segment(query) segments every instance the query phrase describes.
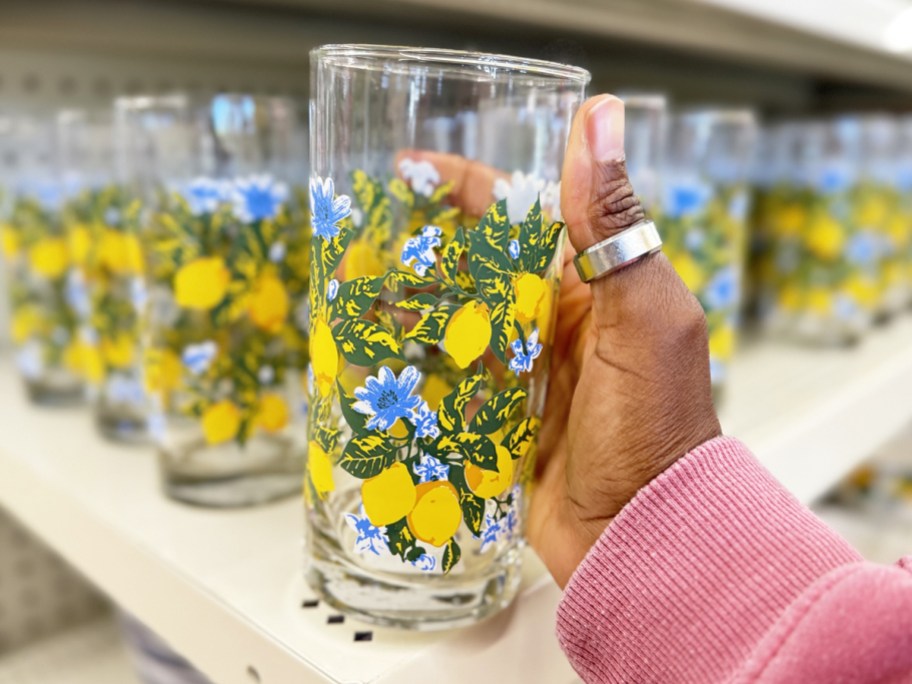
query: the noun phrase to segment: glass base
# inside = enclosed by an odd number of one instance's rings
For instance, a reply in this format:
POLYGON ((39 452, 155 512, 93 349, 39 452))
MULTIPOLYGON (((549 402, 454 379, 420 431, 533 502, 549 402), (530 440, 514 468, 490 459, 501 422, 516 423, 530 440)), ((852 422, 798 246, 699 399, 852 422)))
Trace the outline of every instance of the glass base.
POLYGON ((468 626, 490 617, 509 606, 517 594, 520 583, 522 563, 521 552, 522 547, 519 543, 481 571, 473 571, 470 576, 455 574, 445 577, 439 574, 419 575, 368 570, 357 565, 341 553, 330 538, 314 532, 310 557, 306 559, 306 579, 314 591, 329 605, 360 620, 376 625, 422 631, 436 631, 468 626))
POLYGON ((29 398, 33 403, 45 406, 69 406, 82 403, 85 398, 84 386, 81 382, 71 378, 61 379, 47 378, 25 379, 26 390, 29 398))
POLYGON ((142 443, 148 440, 147 424, 145 418, 127 410, 120 410, 99 405, 95 411, 95 420, 100 433, 106 438, 112 441, 126 443, 142 443))
POLYGON ((303 455, 295 447, 291 437, 259 435, 249 440, 243 448, 237 444, 207 445, 202 439, 170 449, 159 449, 159 459, 164 491, 170 497, 181 502, 205 507, 230 508, 257 505, 300 493, 303 475, 303 455))

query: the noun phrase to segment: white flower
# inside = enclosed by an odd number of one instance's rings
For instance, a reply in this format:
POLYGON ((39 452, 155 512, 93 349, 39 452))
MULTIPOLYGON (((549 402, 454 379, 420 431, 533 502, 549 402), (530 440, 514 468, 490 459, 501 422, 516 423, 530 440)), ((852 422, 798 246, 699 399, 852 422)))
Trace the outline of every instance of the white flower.
POLYGON ((405 157, 400 163, 399 168, 400 172, 405 180, 410 184, 414 192, 427 197, 431 195, 440 182, 440 175, 436 168, 429 161, 416 161, 405 157))
POLYGON ((182 353, 182 362, 193 374, 200 375, 207 371, 218 352, 218 346, 213 340, 208 340, 198 344, 192 344, 185 347, 182 353))
POLYGON ((226 200, 229 192, 229 185, 223 181, 199 176, 183 189, 182 193, 193 215, 198 215, 215 212, 220 203, 226 200))
POLYGON ((327 288, 327 297, 328 301, 332 302, 336 297, 338 293, 339 289, 339 281, 334 278, 329 281, 327 288))
POLYGON ((275 372, 272 366, 268 365, 264 365, 258 371, 257 375, 259 382, 263 385, 270 385, 275 378, 275 372))
POLYGON ((548 211, 553 221, 562 221, 562 214, 560 205, 561 191, 561 183, 552 181, 546 184, 541 194, 541 206, 548 211))
POLYGON ((545 183, 531 174, 526 175, 519 171, 515 171, 510 180, 498 179, 495 182, 493 193, 497 200, 506 199, 508 217, 511 224, 521 223, 544 189, 545 183))
POLYGON ((148 301, 148 294, 144 282, 140 279, 136 278, 130 281, 130 296, 131 302, 135 310, 140 311, 144 310, 148 301))
POLYGON ((285 244, 281 242, 275 242, 270 246, 269 253, 269 260, 274 263, 280 263, 284 259, 287 250, 285 244))

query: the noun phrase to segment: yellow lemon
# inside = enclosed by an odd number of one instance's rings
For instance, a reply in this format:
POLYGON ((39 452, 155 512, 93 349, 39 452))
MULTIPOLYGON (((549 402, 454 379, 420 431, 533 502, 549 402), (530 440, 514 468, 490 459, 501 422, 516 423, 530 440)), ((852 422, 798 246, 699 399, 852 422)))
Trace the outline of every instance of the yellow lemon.
POLYGON ((552 288, 548 287, 540 304, 538 316, 539 338, 540 341, 550 341, 551 330, 553 322, 552 317, 554 296, 552 288))
POLYGON ((33 245, 29 252, 29 261, 33 270, 43 277, 54 280, 64 275, 69 264, 68 250, 65 241, 61 238, 46 238, 33 245))
POLYGON ((782 236, 794 236, 800 234, 806 222, 806 214, 803 208, 799 205, 789 205, 782 208, 775 216, 773 220, 774 231, 782 236))
POLYGON ((223 261, 220 257, 202 257, 189 262, 180 268, 174 278, 174 285, 175 297, 178 305, 187 308, 201 310, 209 310, 221 302, 226 293, 229 282, 230 274, 223 261))
POLYGON ((93 345, 83 344, 81 352, 82 373, 87 380, 94 384, 100 384, 105 375, 103 358, 99 349, 93 345))
POLYGON ((874 308, 879 302, 879 293, 875 283, 868 279, 856 274, 845 283, 844 288, 855 301, 864 308, 874 308))
POLYGON ((437 547, 442 546, 453 537, 462 521, 462 512, 460 507, 458 494, 454 486, 446 481, 435 481, 421 484, 416 488, 417 500, 414 507, 408 515, 408 526, 417 539, 437 547))
POLYGON ((475 495, 485 499, 498 496, 507 490, 512 483, 514 471, 514 462, 508 448, 497 445, 497 470, 491 470, 483 469, 472 463, 465 463, 465 479, 469 487, 475 495))
POLYGON ((855 214, 855 222, 863 227, 871 227, 879 225, 883 222, 887 215, 888 207, 881 197, 871 197, 860 203, 855 214))
POLYGON ((83 349, 84 345, 78 340, 73 340, 63 349, 63 362, 66 368, 77 374, 81 374, 83 370, 83 349))
POLYGON ((376 476, 362 482, 361 493, 365 513, 372 524, 376 526, 384 526, 400 520, 408 514, 415 505, 417 494, 411 475, 406 465, 398 462, 385 469, 376 476))
POLYGON ((273 274, 267 272, 259 278, 247 303, 247 310, 251 321, 256 327, 271 333, 276 333, 280 331, 287 317, 290 306, 289 296, 281 280, 273 274))
POLYGON ((21 344, 38 331, 41 325, 41 317, 38 310, 33 306, 24 306, 16 310, 12 318, 11 327, 11 336, 14 343, 21 344))
POLYGON ((548 293, 548 284, 538 275, 527 273, 519 277, 514 283, 514 289, 516 301, 515 308, 516 319, 522 324, 526 324, 534 320, 539 316, 542 303, 548 293))
POLYGON ((693 258, 689 255, 685 253, 671 256, 671 262, 679 276, 691 292, 698 292, 703 286, 705 279, 705 275, 703 271, 693 258))
POLYGON ((322 498, 328 493, 334 491, 335 487, 333 475, 333 464, 330 457, 316 441, 310 441, 308 446, 307 463, 307 470, 312 484, 318 495, 322 498))
POLYGON ((787 287, 780 292, 778 299, 778 303, 781 308, 788 312, 796 312, 801 308, 803 296, 801 288, 792 285, 787 287))
POLYGON ((892 216, 887 226, 887 233, 893 246, 898 249, 904 249, 907 245, 912 234, 912 216, 897 214, 892 216))
POLYGON ((0 248, 3 254, 6 258, 11 259, 17 256, 19 251, 19 239, 15 230, 10 226, 7 225, 0 228, 0 248))
POLYGON ((124 248, 126 259, 126 264, 130 273, 139 274, 143 273, 145 265, 144 258, 144 253, 141 241, 136 235, 130 234, 124 235, 124 248))
POLYGON ((202 428, 206 442, 211 445, 218 444, 231 440, 237 435, 241 420, 241 414, 238 407, 228 400, 223 400, 210 406, 203 412, 202 421, 202 428))
POLYGON ((318 319, 314 324, 310 342, 310 356, 315 382, 321 396, 325 397, 329 395, 339 371, 339 354, 330 327, 323 319, 318 319))
POLYGON ((68 234, 68 242, 69 254, 74 264, 81 265, 85 265, 88 259, 92 244, 92 238, 90 230, 85 224, 78 224, 71 229, 68 234))
POLYGON ((437 410, 442 400, 453 388, 443 377, 437 374, 432 374, 428 376, 424 386, 421 391, 422 398, 427 402, 431 410, 437 410))
POLYGON ((351 243, 346 255, 343 267, 343 276, 346 281, 361 276, 379 276, 386 272, 380 256, 380 251, 363 239, 351 243))
POLYGON ((492 331, 488 310, 486 306, 474 301, 470 301, 458 310, 451 318, 446 329, 444 339, 444 345, 447 352, 454 360, 459 368, 464 369, 484 352, 490 342, 492 331))
POLYGON ((820 315, 829 315, 831 308, 832 298, 830 293, 826 288, 816 287, 809 291, 807 297, 807 304, 809 309, 813 312, 820 315))
POLYGON ((822 216, 813 222, 807 234, 806 239, 808 248, 820 258, 832 260, 838 257, 842 252, 845 241, 845 232, 841 224, 829 216, 822 216))
POLYGON ((136 347, 136 343, 131 335, 125 333, 121 333, 111 338, 103 338, 101 344, 101 351, 107 364, 112 367, 117 368, 124 368, 128 367, 132 364, 136 347))
POLYGON ((181 361, 177 354, 167 349, 149 349, 146 353, 144 363, 144 379, 147 390, 151 392, 166 392, 178 387, 181 376, 181 361))
POLYGON ((256 422, 259 427, 268 432, 276 432, 282 429, 288 424, 289 416, 288 406, 283 398, 277 394, 273 393, 267 393, 262 397, 257 415, 256 422))
POLYGON ((730 359, 734 351, 735 343, 735 333, 733 327, 729 325, 723 325, 717 329, 710 335, 709 342, 709 352, 712 357, 722 360, 726 360, 730 359))

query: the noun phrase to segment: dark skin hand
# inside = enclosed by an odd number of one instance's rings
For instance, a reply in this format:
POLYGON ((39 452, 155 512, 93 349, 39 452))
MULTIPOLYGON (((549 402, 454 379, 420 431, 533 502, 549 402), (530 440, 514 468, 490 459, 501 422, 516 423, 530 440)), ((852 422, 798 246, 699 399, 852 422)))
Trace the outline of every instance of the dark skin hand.
MULTIPOLYGON (((572 255, 635 224, 645 216, 627 178, 624 160, 624 112, 621 100, 603 94, 586 100, 574 118, 563 168, 561 207, 573 249, 566 252, 553 348, 548 397, 539 440, 538 475, 527 523, 527 537, 561 588, 611 521, 639 490, 687 452, 722 433, 712 401, 705 319, 702 309, 661 252, 589 284, 581 283, 572 263, 572 255)), ((454 181, 453 201, 482 212, 490 201, 496 171, 458 156, 412 151, 402 155, 432 161, 444 179, 454 181)))

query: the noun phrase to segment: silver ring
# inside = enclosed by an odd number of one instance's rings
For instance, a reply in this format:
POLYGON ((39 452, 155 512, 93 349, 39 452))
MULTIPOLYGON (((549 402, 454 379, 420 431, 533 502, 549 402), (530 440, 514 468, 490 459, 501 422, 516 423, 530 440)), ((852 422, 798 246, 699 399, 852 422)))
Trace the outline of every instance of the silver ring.
POLYGON ((648 255, 660 250, 663 242, 653 221, 646 220, 638 223, 613 236, 590 247, 575 256, 574 263, 582 281, 587 282, 600 278, 631 264, 648 255))

